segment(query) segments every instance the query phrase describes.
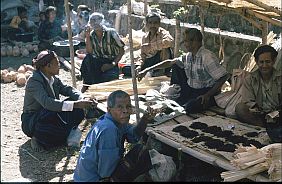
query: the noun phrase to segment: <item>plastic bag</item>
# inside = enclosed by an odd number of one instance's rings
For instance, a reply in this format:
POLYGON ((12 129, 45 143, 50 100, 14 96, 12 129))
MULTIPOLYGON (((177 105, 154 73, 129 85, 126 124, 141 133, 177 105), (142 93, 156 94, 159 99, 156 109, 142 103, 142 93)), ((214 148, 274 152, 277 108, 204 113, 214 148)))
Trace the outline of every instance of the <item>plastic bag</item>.
POLYGON ((72 129, 67 139, 67 142, 68 146, 76 147, 80 147, 80 141, 82 134, 80 129, 76 127, 72 129))
POLYGON ((149 172, 149 174, 152 180, 156 182, 168 181, 175 175, 176 171, 176 166, 172 158, 172 157, 164 155, 160 153, 154 149, 150 150, 149 150, 152 166, 153 167, 149 172))

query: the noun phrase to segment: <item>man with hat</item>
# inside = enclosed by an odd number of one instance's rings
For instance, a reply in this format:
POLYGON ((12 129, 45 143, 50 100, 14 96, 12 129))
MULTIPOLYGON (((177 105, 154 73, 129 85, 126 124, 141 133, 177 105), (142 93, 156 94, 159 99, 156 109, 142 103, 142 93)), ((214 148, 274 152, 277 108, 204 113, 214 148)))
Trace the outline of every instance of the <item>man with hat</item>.
POLYGON ((36 151, 40 151, 43 149, 47 149, 65 144, 72 129, 77 127, 84 118, 84 108, 96 107, 97 103, 93 100, 89 98, 83 98, 82 93, 70 86, 63 84, 61 80, 55 75, 58 75, 60 66, 58 58, 54 51, 44 50, 39 53, 32 61, 33 65, 36 69, 27 81, 25 91, 23 111, 21 118, 23 131, 27 136, 31 137, 31 147, 36 151), (60 100, 59 95, 62 95, 69 98, 65 100, 60 100))
POLYGON ((124 43, 121 39, 117 32, 112 28, 107 28, 104 24, 104 15, 100 13, 94 13, 90 15, 89 22, 90 27, 86 28, 85 35, 86 39, 85 41, 87 54, 83 61, 80 69, 83 80, 83 84, 85 84, 81 90, 83 93, 88 89, 88 85, 100 83, 118 79, 119 73, 118 63, 122 57, 124 53, 124 43), (89 30, 91 26, 92 31, 89 30))

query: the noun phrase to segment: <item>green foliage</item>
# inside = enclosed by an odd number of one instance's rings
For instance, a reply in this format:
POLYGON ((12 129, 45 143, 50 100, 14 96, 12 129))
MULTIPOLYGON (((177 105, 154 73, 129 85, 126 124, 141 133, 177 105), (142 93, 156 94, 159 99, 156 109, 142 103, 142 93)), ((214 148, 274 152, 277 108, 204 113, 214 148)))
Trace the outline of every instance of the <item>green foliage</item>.
POLYGON ((180 7, 180 8, 173 12, 174 18, 178 19, 182 16, 186 15, 188 12, 188 10, 183 7, 180 7))

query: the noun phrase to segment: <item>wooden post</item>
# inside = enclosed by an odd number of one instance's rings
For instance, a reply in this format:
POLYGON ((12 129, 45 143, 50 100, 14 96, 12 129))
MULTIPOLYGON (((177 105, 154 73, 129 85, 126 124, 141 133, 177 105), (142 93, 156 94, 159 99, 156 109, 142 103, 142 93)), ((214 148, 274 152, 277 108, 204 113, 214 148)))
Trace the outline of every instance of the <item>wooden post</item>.
POLYGON ((200 14, 201 28, 201 32, 203 37, 202 42, 203 47, 204 45, 204 27, 205 29, 204 24, 204 14, 203 9, 200 5, 199 7, 200 14))
POLYGON ((175 32, 175 42, 174 53, 174 57, 178 57, 179 55, 180 42, 181 32, 180 21, 178 17, 176 17, 176 21, 175 32))
POLYGON ((144 16, 146 16, 148 12, 148 7, 147 9, 148 4, 147 0, 144 0, 144 16))
POLYGON ((71 25, 70 16, 68 1, 69 0, 64 0, 65 12, 66 12, 67 22, 67 28, 69 43, 70 50, 71 66, 71 74, 73 87, 75 88, 77 87, 76 84, 75 72, 74 55, 74 51, 72 35, 71 25))
POLYGON ((267 44, 267 40, 268 30, 268 23, 265 21, 262 22, 263 27, 262 32, 262 44, 267 44))
POLYGON ((139 102, 138 97, 137 81, 136 80, 135 65, 134 61, 133 48, 132 31, 131 14, 131 0, 127 0, 128 12, 128 24, 129 42, 130 50, 131 68, 132 82, 133 86, 134 96, 135 104, 136 118, 136 122, 139 122, 140 118, 139 102))

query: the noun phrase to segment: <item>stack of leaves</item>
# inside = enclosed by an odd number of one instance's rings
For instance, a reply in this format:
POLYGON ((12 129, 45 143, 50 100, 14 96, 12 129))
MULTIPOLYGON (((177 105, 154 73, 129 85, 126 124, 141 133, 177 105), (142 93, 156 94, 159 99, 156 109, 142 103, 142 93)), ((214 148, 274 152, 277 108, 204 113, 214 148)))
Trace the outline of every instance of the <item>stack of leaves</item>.
POLYGON ((233 157, 235 158, 231 162, 232 165, 237 168, 237 170, 225 172, 221 173, 221 177, 226 181, 236 181, 262 172, 268 170, 269 178, 274 181, 281 180, 281 151, 282 144, 275 143, 277 144, 271 144, 260 149, 258 149, 252 145, 249 147, 239 146, 235 151, 233 157))

